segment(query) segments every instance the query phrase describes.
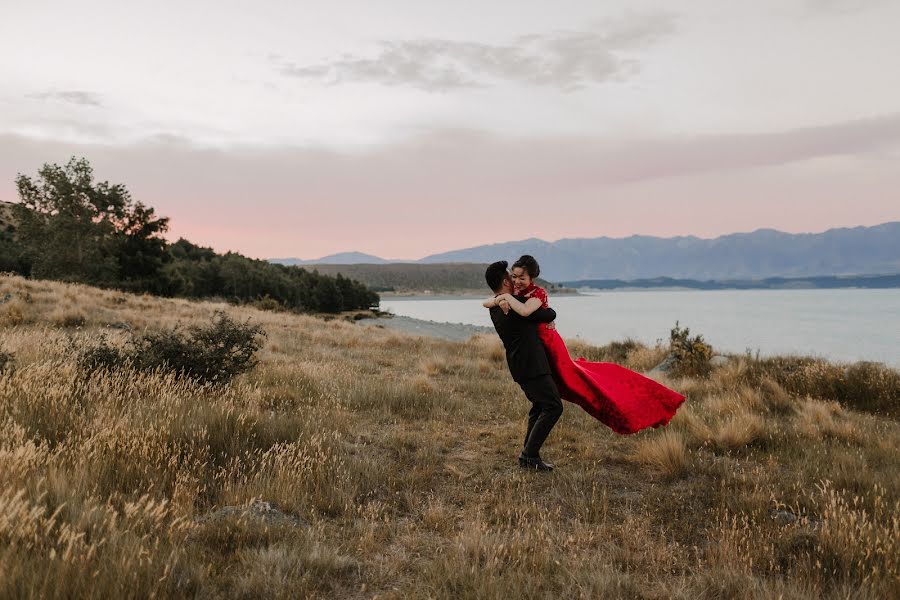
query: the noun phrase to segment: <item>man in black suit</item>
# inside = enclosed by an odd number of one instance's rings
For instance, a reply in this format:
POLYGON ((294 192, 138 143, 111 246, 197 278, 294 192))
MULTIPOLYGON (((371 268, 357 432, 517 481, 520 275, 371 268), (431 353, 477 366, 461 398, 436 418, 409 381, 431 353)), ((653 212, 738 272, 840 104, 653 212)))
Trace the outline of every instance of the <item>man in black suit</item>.
MULTIPOLYGON (((537 330, 538 323, 554 321, 556 314, 551 308, 540 308, 526 318, 500 306, 492 306, 489 312, 495 328, 505 347, 507 361, 511 375, 525 393, 532 405, 529 413, 524 448, 519 458, 519 466, 541 470, 553 470, 553 464, 542 461, 539 451, 549 433, 560 417, 563 409, 558 390, 552 377, 549 362, 537 330)), ((513 286, 505 260, 490 264, 485 274, 487 284, 496 295, 513 292, 513 286)))

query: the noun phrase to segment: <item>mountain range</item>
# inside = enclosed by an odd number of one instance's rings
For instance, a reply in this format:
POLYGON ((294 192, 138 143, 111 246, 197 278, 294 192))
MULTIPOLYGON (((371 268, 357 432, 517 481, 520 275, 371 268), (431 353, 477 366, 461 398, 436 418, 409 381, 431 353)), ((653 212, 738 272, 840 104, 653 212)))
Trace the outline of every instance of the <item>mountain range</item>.
POLYGON ((660 237, 637 235, 621 238, 571 238, 550 242, 534 238, 480 246, 430 255, 416 261, 395 261, 357 252, 342 253, 307 261, 290 258, 269 260, 283 264, 383 264, 399 262, 411 263, 489 263, 499 259, 513 261, 523 254, 531 254, 540 262, 542 276, 552 281, 574 281, 588 279, 632 279, 663 277, 699 279, 749 279, 771 277, 802 277, 830 275, 890 274, 900 273, 900 220, 872 226, 835 228, 819 233, 789 233, 767 228, 744 233, 733 233, 709 239, 694 236, 660 237))
POLYGON ((326 256, 318 259, 308 260, 293 258, 273 258, 268 260, 273 263, 288 265, 317 265, 321 264, 336 265, 367 264, 384 264, 404 262, 418 262, 416 261, 398 261, 385 259, 372 255, 359 252, 344 252, 326 256))

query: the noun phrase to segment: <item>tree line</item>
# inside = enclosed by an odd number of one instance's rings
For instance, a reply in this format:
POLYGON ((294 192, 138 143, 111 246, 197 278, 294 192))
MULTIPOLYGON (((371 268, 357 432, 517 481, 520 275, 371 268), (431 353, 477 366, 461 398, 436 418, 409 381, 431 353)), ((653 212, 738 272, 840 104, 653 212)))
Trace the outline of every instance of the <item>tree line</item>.
POLYGON ((200 298, 218 297, 239 303, 265 299, 290 310, 328 312, 371 308, 380 304, 378 295, 361 283, 339 275, 334 277, 292 266, 274 264, 232 252, 221 254, 183 239, 171 244, 163 236, 169 225, 169 218, 156 216, 154 209, 134 200, 124 185, 94 181, 93 169, 86 159, 73 156, 66 165, 44 164, 35 179, 19 173, 16 182, 20 202, 9 206, 11 220, 0 229, 0 270, 15 272, 28 277, 68 281, 155 295, 200 298))
MULTIPOLYGON (((339 274, 361 282, 376 291, 429 291, 450 293, 463 290, 473 290, 482 293, 487 291, 485 280, 485 270, 488 265, 479 263, 390 263, 386 264, 329 264, 307 265, 307 268, 315 268, 321 273, 333 276, 339 274)), ((558 292, 562 289, 557 284, 538 278, 538 284, 553 292, 558 292)))

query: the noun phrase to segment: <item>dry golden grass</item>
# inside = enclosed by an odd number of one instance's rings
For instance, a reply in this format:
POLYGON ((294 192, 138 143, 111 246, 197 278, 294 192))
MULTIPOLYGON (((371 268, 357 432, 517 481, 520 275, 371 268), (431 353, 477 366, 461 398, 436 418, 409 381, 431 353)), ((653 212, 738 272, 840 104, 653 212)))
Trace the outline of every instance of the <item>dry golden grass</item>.
POLYGON ((681 434, 675 429, 665 429, 660 433, 638 442, 635 451, 635 458, 640 462, 653 468, 666 475, 674 477, 682 474, 688 469, 689 463, 688 451, 681 434))
POLYGON ((853 420, 841 406, 835 402, 822 402, 807 400, 800 403, 798 418, 798 429, 805 434, 812 438, 820 438, 824 436, 830 436, 849 442, 859 442, 859 431, 853 420))
POLYGON ((670 428, 681 432, 686 443, 692 447, 698 448, 708 444, 713 440, 713 433, 711 428, 703 418, 699 416, 693 404, 685 404, 678 411, 670 422, 670 428))
POLYGON ((714 442, 720 449, 735 450, 748 445, 761 438, 765 432, 765 422, 759 415, 748 412, 731 416, 724 422, 720 426, 713 436, 714 442))
POLYGON ((20 299, 16 298, 11 301, 7 302, 0 306, 0 326, 8 327, 12 327, 25 324, 31 322, 30 312, 28 303, 20 299))
POLYGON ((59 327, 68 328, 83 327, 87 322, 86 312, 79 306, 70 304, 65 306, 61 306, 53 310, 49 316, 49 321, 53 324, 59 327))
MULTIPOLYGON (((498 339, 481 335, 461 344, 408 336, 354 323, 203 302, 139 296, 75 285, 1 277, 0 294, 14 297, 0 306, 0 349, 15 358, 0 374, 0 598, 278 597, 405 598, 883 598, 900 596, 899 424, 890 417, 862 413, 808 394, 817 385, 811 367, 804 369, 802 394, 742 358, 715 369, 707 379, 658 378, 689 397, 668 428, 619 437, 569 403, 542 453, 559 466, 550 474, 523 472, 516 465, 528 404, 507 371, 498 339), (102 334, 122 342, 122 323, 136 330, 205 323, 216 308, 263 326, 269 334, 257 368, 224 387, 201 385, 161 372, 135 373, 122 369, 79 377, 68 343, 85 344, 102 334), (270 521, 242 511, 226 519, 207 518, 224 507, 249 507, 259 500, 272 503, 284 518, 270 521)), ((586 355, 619 359, 632 368, 645 371, 660 358, 658 350, 623 342, 599 348, 573 345, 586 355)), ((868 382, 892 376, 863 369, 868 382)), ((817 367, 835 386, 835 370, 817 367)))

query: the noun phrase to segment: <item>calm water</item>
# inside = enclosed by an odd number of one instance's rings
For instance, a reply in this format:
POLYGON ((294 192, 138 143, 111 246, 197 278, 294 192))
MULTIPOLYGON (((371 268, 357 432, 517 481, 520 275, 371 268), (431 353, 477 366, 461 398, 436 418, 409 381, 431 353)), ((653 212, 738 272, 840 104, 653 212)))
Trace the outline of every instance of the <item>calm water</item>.
MULTIPOLYGON (((699 333, 716 348, 728 352, 759 351, 760 355, 783 354, 805 354, 840 361, 875 360, 900 369, 900 289, 840 289, 827 290, 604 291, 580 296, 551 297, 551 306, 558 312, 557 327, 563 336, 601 344, 630 337, 651 345, 659 339, 668 340, 670 330, 677 320, 694 334, 699 333)), ((449 299, 417 297, 408 299, 383 298, 381 307, 396 314, 428 320, 491 326, 488 313, 474 297, 449 299)))

